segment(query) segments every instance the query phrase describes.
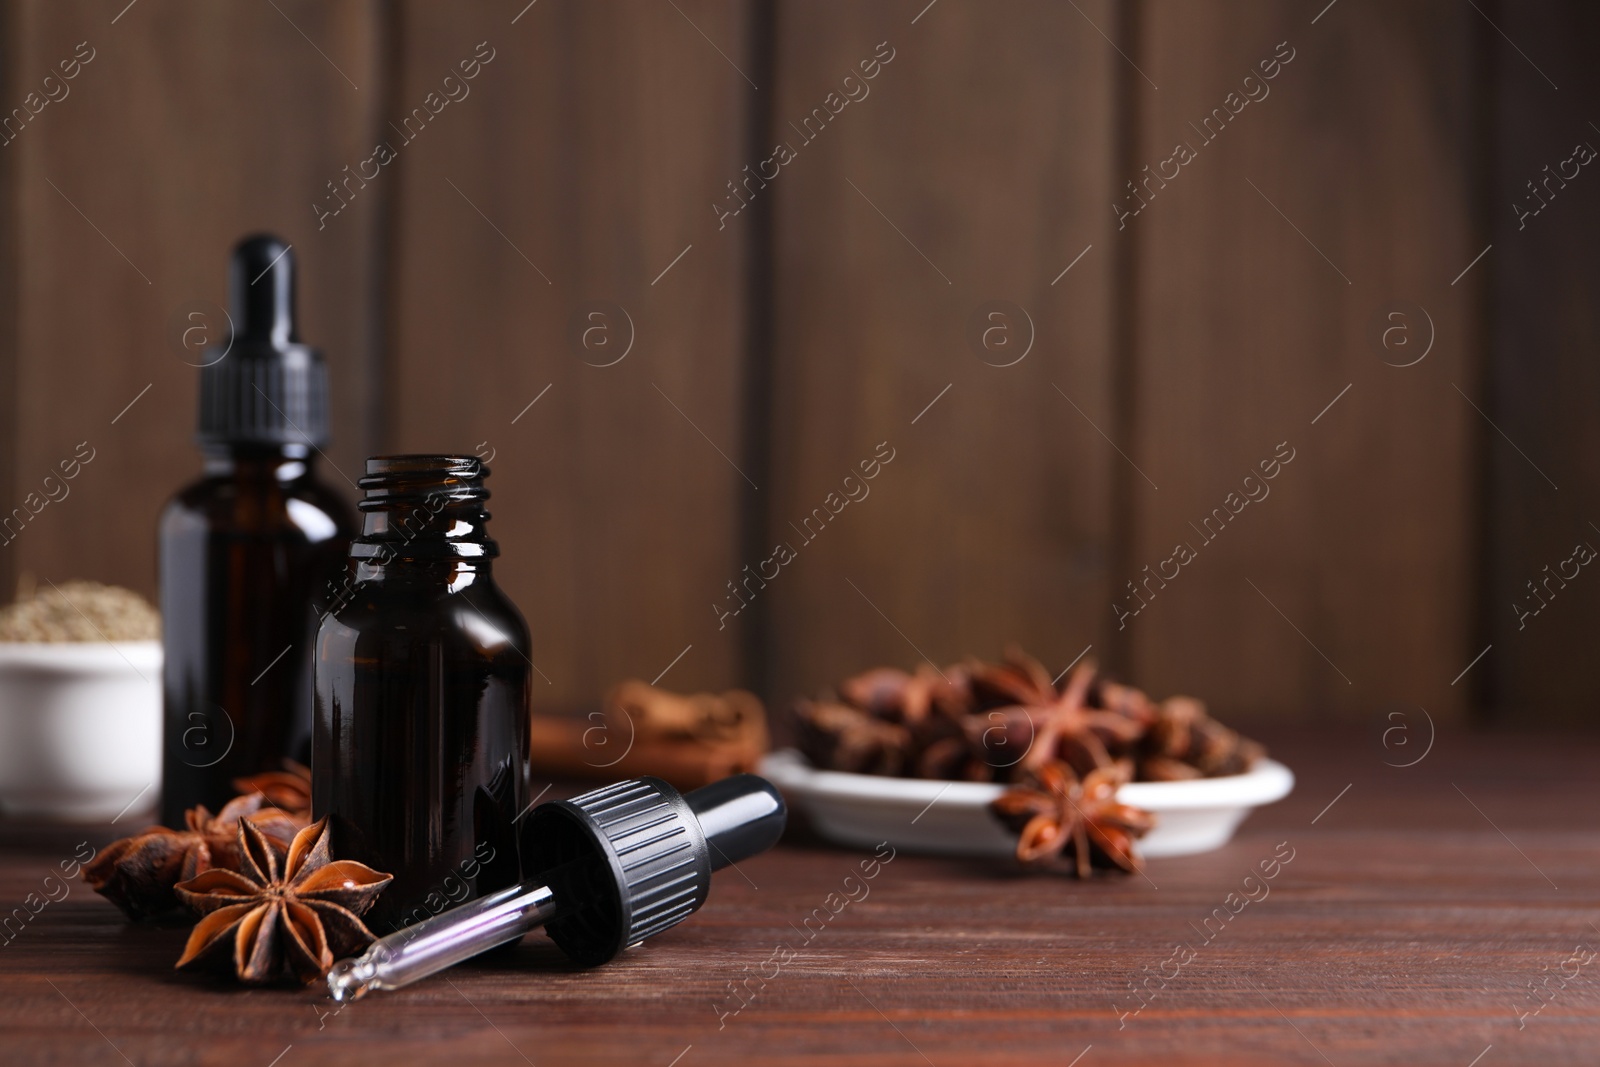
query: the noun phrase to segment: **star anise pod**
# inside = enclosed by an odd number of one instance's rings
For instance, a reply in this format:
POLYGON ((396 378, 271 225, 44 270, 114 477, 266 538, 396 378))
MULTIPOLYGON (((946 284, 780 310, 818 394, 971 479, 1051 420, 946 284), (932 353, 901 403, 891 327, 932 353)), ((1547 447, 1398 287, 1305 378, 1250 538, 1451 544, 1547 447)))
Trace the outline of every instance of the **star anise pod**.
POLYGON ((1144 726, 1121 711, 1089 707, 1088 698, 1096 677, 1095 665, 1087 659, 1076 666, 1059 691, 1040 662, 1012 647, 1001 664, 973 663, 970 668, 975 692, 991 694, 1011 702, 971 721, 968 731, 977 730, 990 744, 1000 735, 1013 745, 1018 734, 1030 735, 1031 743, 1018 769, 1035 770, 1049 762, 1063 760, 1082 773, 1113 764, 1112 746, 1120 753, 1143 734, 1144 726), (997 715, 1007 724, 1002 736, 982 722, 982 717, 994 720, 997 715))
POLYGON ((922 662, 912 674, 893 667, 875 668, 844 680, 838 684, 839 694, 845 702, 879 717, 915 728, 923 724, 935 710, 950 719, 958 719, 972 708, 972 699, 967 672, 962 668, 951 668, 941 671, 928 662, 922 662))
POLYGON ((1199 768, 1180 760, 1164 756, 1145 756, 1138 764, 1138 780, 1156 782, 1186 781, 1204 778, 1205 774, 1199 768))
POLYGON ((868 670, 839 682, 836 696, 797 704, 798 745, 812 763, 824 769, 951 780, 1022 782, 1051 762, 1062 762, 1082 776, 1124 760, 1132 760, 1140 781, 1174 781, 1242 772, 1265 751, 1212 719, 1191 698, 1172 698, 1158 707, 1143 690, 1103 677, 1091 661, 1078 662, 1060 686, 1040 662, 1012 645, 999 663, 974 659, 940 670, 926 660, 911 672, 887 666, 868 670))
POLYGON ((213 869, 175 887, 180 899, 202 917, 188 941, 176 968, 222 967, 231 970, 242 983, 261 984, 293 978, 307 984, 325 975, 334 962, 369 945, 375 937, 360 919, 392 877, 352 860, 333 861, 329 850, 327 818, 298 832, 285 853, 248 819, 239 821, 240 871, 213 869))
POLYGON ((1101 676, 1095 680, 1088 697, 1089 704, 1118 714, 1138 726, 1140 731, 1147 730, 1155 720, 1157 715, 1156 707, 1145 692, 1135 687, 1124 685, 1101 676))
POLYGON ((1048 672, 1040 662, 1014 646, 1008 646, 1001 661, 997 663, 970 658, 966 664, 974 697, 984 707, 1037 704, 1048 702, 1056 693, 1056 688, 1048 672))
POLYGON ((1010 789, 990 804, 991 811, 1018 835, 1016 858, 1026 865, 1042 864, 1071 851, 1077 876, 1087 878, 1093 866, 1113 866, 1128 871, 1139 870, 1140 864, 1133 842, 1155 824, 1150 813, 1116 801, 1116 790, 1131 778, 1131 767, 1124 761, 1093 770, 1080 781, 1068 765, 1055 760, 1032 770, 1026 783, 1010 789))
POLYGON ((904 774, 911 749, 911 736, 905 727, 875 718, 868 712, 838 702, 799 700, 794 710, 800 748, 817 766, 833 770, 886 775, 904 774))
POLYGON ((233 780, 235 791, 243 795, 262 794, 267 804, 309 822, 311 807, 311 776, 309 768, 295 761, 284 759, 282 770, 265 772, 233 780))
POLYGON ((996 773, 1008 769, 990 761, 981 746, 960 733, 944 737, 927 745, 917 756, 915 766, 917 776, 931 779, 994 782, 996 773))
POLYGON ((1140 768, 1149 768, 1156 759, 1163 758, 1189 764, 1208 777, 1245 773, 1265 752, 1265 748, 1209 716, 1203 703, 1193 697, 1175 696, 1161 702, 1154 721, 1144 741, 1144 759, 1140 768))
POLYGON ((262 795, 254 794, 234 798, 215 816, 202 805, 187 811, 185 831, 156 825, 106 846, 82 871, 82 876, 96 892, 118 905, 132 920, 168 911, 180 904, 173 886, 210 869, 238 867, 238 826, 246 821, 270 837, 287 843, 305 822, 275 808, 265 807, 262 795))

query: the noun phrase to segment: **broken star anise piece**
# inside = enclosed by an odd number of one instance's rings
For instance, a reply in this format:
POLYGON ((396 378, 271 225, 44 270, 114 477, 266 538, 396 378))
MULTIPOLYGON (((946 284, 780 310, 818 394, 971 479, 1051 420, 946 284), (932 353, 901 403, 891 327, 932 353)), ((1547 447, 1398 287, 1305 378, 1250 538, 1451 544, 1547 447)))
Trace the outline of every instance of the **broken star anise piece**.
POLYGON ((217 967, 231 971, 241 982, 257 985, 294 978, 307 984, 325 975, 334 962, 369 945, 375 937, 360 918, 393 877, 354 861, 331 859, 326 818, 296 833, 285 854, 249 820, 239 821, 240 871, 213 869, 175 887, 180 899, 202 917, 191 935, 176 968, 217 967))
POLYGON ((245 795, 261 794, 269 805, 301 819, 303 824, 309 821, 311 806, 311 778, 309 768, 295 761, 284 759, 280 771, 269 771, 233 780, 233 786, 238 793, 245 795))
POLYGON ((991 811, 1018 835, 1017 859, 1025 865, 1042 864, 1071 851, 1077 876, 1087 878, 1093 866, 1115 867, 1128 871, 1139 870, 1140 862, 1133 845, 1155 822, 1149 812, 1116 801, 1116 790, 1131 778, 1131 768, 1124 760, 1092 771, 1080 781, 1068 765, 1054 760, 1033 770, 1028 781, 1007 791, 990 804, 991 811))
POLYGON ((270 837, 287 843, 305 822, 284 812, 264 805, 259 793, 234 798, 215 816, 202 805, 187 811, 185 831, 156 825, 106 846, 82 871, 82 877, 98 893, 117 904, 131 920, 167 912, 180 904, 173 886, 215 867, 232 868, 239 864, 237 845, 240 822, 250 822, 270 837))

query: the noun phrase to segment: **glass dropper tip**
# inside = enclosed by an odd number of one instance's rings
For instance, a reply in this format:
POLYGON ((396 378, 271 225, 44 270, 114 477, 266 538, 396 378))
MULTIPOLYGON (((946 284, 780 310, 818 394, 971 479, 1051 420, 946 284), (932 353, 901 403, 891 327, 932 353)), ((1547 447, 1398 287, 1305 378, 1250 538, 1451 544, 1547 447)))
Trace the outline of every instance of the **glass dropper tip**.
POLYGON ((359 998, 367 991, 376 976, 376 968, 373 962, 363 956, 343 960, 335 964, 328 973, 327 980, 330 995, 335 1002, 343 1004, 359 998))

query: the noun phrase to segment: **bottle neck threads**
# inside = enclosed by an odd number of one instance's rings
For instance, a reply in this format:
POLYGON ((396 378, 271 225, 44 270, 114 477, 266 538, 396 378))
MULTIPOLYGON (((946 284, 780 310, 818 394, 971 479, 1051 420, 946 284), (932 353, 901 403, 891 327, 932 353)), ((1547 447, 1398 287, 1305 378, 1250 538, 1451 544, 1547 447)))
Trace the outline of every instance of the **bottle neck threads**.
POLYGON ((489 514, 484 505, 490 494, 483 484, 490 470, 473 456, 418 454, 373 457, 366 462, 366 474, 357 482, 365 495, 358 505, 364 518, 362 535, 351 544, 350 557, 366 562, 379 563, 399 559, 489 559, 499 554, 497 546, 487 533, 489 514))

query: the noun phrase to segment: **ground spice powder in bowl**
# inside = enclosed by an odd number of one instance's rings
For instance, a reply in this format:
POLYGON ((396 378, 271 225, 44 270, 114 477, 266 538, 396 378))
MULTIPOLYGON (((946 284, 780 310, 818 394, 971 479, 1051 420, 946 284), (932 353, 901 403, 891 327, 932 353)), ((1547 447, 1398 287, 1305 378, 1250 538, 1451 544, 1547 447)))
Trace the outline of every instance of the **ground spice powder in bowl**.
POLYGON ((70 581, 41 588, 26 578, 20 585, 17 601, 0 609, 0 642, 52 643, 63 642, 119 642, 158 641, 160 637, 160 619, 157 611, 150 603, 133 591, 92 581, 70 581))
POLYGON ((24 578, 16 602, 0 610, 0 809, 8 814, 79 820, 111 818, 141 795, 153 803, 160 770, 161 658, 159 613, 133 591, 84 580, 36 585, 24 578))

